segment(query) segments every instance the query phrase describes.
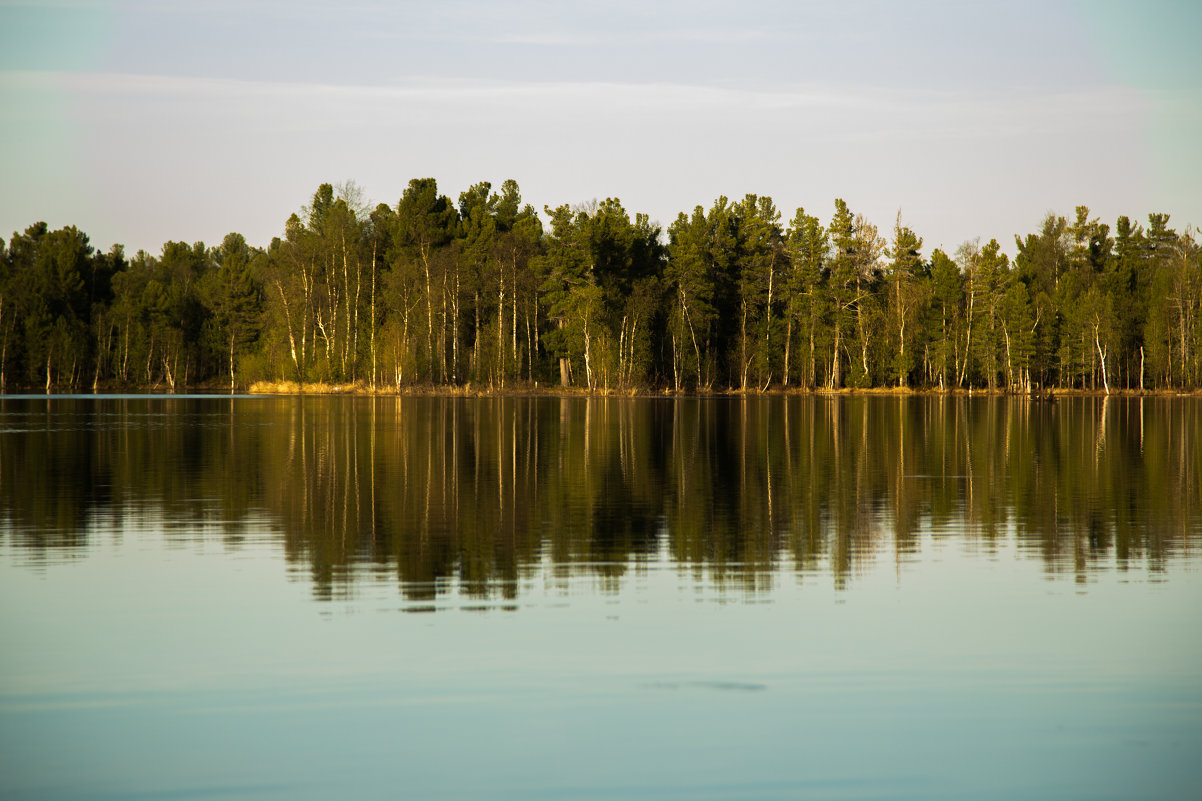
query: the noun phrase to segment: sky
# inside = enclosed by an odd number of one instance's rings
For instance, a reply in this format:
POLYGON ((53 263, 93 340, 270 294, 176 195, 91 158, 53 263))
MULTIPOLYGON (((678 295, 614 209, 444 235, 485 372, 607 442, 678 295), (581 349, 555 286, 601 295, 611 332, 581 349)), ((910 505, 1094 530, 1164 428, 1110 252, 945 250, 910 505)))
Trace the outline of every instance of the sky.
POLYGON ((476 182, 517 179, 525 201, 539 209, 617 196, 630 214, 646 213, 666 229, 680 212, 749 193, 772 196, 786 224, 800 206, 826 222, 838 197, 889 233, 898 216, 924 239, 924 252, 994 237, 1013 256, 1015 235, 1036 231, 1048 211, 1068 217, 1082 204, 1104 222, 1165 211, 1178 231, 1202 221, 1202 4, 1190 0, 1129 2, 1075 0, 798 2, 677 0, 621 2, 298 0, 0 0, 0 237, 44 219, 53 228, 75 224, 102 250, 115 243, 157 254, 168 239, 215 244, 232 231, 263 247, 324 183, 354 181, 369 202, 395 205, 411 178, 432 177, 452 199, 476 182))

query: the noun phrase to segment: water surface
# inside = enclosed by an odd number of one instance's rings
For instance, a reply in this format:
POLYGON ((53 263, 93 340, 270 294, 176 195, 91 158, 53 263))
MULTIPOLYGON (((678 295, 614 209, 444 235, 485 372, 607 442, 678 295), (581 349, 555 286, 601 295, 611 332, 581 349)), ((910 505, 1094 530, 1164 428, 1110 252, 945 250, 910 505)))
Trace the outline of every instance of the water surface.
POLYGON ((1202 404, 1190 399, 1072 399, 1053 404, 1001 399, 888 398, 619 399, 0 397, 0 798, 947 798, 1193 798, 1202 782, 1202 595, 1198 555, 1202 541, 1202 404))

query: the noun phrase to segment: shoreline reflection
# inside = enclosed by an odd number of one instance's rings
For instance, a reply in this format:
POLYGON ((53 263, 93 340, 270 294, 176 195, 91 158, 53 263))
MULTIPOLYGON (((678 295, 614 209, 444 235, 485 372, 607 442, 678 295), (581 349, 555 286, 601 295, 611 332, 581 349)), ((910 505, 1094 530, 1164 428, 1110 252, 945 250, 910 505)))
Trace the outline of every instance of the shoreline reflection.
POLYGON ((431 602, 455 588, 465 598, 512 602, 537 575, 553 582, 587 572, 612 591, 632 572, 667 558, 700 580, 753 593, 766 591, 788 566, 806 581, 823 574, 842 590, 873 564, 916 560, 928 538, 959 538, 980 554, 998 554, 1012 541, 1021 556, 1041 560, 1047 575, 1082 583, 1101 570, 1164 572, 1173 560, 1193 558, 1201 541, 1202 403, 1192 399, 1071 398, 1052 405, 1007 398, 839 397, 710 399, 522 398, 0 398, 0 534, 30 568, 64 558, 86 558, 90 550, 135 528, 158 527, 169 541, 219 537, 227 550, 270 537, 292 569, 307 569, 317 599, 343 597, 360 576, 394 576, 407 603, 431 602))

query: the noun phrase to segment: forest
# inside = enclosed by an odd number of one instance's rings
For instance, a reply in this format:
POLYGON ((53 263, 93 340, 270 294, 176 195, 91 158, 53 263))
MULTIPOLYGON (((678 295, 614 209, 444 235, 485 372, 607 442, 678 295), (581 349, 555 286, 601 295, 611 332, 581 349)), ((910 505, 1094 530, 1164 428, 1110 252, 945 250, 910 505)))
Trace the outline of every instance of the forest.
POLYGON ((389 392, 444 388, 503 391, 565 386, 598 393, 820 390, 891 388, 941 391, 1194 390, 1202 386, 1202 252, 1194 230, 1174 231, 1167 214, 1150 213, 1145 226, 1121 215, 1112 228, 1079 205, 1071 219, 1049 213, 1035 232, 1015 236, 1013 261, 996 240, 964 242, 954 253, 923 252, 923 238, 897 218, 886 232, 837 198, 828 221, 799 207, 787 224, 770 197, 751 195, 680 213, 666 231, 613 199, 537 210, 523 202, 517 182, 477 183, 452 200, 430 178, 411 180, 397 204, 369 207, 356 183, 323 184, 264 249, 231 232, 218 246, 171 241, 156 256, 141 250, 129 258, 120 244, 100 253, 79 229, 36 223, 0 245, 0 391, 245 389, 257 382, 291 382, 389 392))

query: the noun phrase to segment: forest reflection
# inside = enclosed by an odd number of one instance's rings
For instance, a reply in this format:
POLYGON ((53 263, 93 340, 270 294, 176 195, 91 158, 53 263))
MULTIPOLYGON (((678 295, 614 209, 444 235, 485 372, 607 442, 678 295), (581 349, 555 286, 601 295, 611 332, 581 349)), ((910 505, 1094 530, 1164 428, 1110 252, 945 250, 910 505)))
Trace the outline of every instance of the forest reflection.
POLYGON ((1004 398, 831 396, 777 396, 721 399, 483 398, 0 398, 0 531, 29 563, 87 554, 91 547, 139 526, 153 525, 175 540, 219 537, 233 550, 252 537, 279 543, 288 562, 310 572, 317 598, 345 595, 362 576, 395 577, 406 599, 424 602, 452 592, 483 599, 516 599, 525 578, 590 574, 613 590, 630 570, 665 560, 710 582, 756 593, 792 570, 805 580, 824 575, 842 588, 879 560, 917 560, 932 539, 962 538, 973 551, 993 551, 1014 543, 1023 555, 1041 559, 1048 573, 1084 582, 1098 569, 1162 571, 1175 556, 1189 555, 1202 537, 1202 449, 1197 446, 1202 405, 1197 399, 1071 398, 1054 403, 1004 398))

